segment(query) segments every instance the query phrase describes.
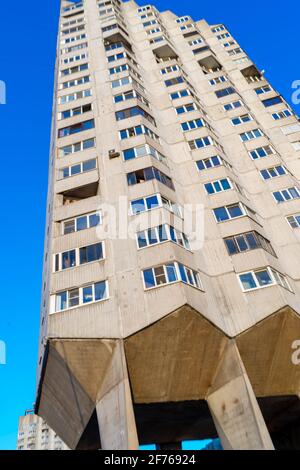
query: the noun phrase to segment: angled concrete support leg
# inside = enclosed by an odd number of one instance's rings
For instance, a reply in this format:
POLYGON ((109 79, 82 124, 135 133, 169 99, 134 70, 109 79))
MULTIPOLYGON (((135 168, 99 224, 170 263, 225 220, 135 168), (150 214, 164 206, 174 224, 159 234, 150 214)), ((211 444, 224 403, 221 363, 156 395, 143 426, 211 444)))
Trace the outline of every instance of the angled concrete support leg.
POLYGON ((134 413, 126 362, 123 345, 122 341, 119 341, 113 355, 111 363, 98 396, 96 407, 101 443, 102 450, 137 450, 139 446, 134 413))
POLYGON ((224 450, 273 450, 274 448, 267 428, 248 377, 237 348, 235 342, 232 340, 226 348, 220 364, 208 395, 207 400, 212 416, 224 450))

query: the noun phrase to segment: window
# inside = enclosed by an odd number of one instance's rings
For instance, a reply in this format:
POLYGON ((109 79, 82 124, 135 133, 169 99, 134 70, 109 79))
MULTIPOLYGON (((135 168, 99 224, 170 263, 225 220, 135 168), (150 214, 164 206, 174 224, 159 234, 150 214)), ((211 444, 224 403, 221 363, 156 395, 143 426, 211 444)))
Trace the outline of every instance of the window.
POLYGON ((231 182, 228 177, 223 179, 214 181, 214 182, 204 184, 205 189, 207 193, 209 195, 229 190, 233 188, 231 182))
POLYGON ((190 17, 188 16, 183 16, 185 17, 181 17, 175 20, 177 24, 178 23, 179 24, 190 20, 190 17))
POLYGON ((154 20, 146 21, 148 22, 143 23, 143 27, 147 27, 151 25, 158 24, 158 22, 155 18, 154 20))
POLYGON ((190 244, 187 236, 183 233, 171 226, 165 224, 157 227, 138 232, 136 235, 138 248, 140 249, 169 241, 173 242, 183 247, 188 250, 190 250, 190 244))
POLYGON ((120 48, 124 47, 124 48, 126 47, 124 43, 122 42, 114 42, 116 43, 112 43, 105 45, 105 50, 108 51, 114 50, 120 48))
POLYGON ((275 113, 272 114, 272 116, 274 120, 278 120, 283 119, 289 117, 293 115, 289 109, 285 109, 285 110, 275 113))
POLYGON ((149 30, 146 30, 146 32, 149 36, 150 35, 157 33, 162 32, 162 29, 159 27, 154 28, 149 30))
POLYGON ((87 38, 86 34, 79 34, 81 35, 72 36, 74 37, 66 38, 61 40, 61 44, 67 44, 85 39, 87 38))
POLYGON ((178 115, 194 111, 198 109, 196 104, 195 103, 191 103, 189 104, 175 108, 175 110, 178 115))
POLYGON ((294 150, 299 151, 300 149, 300 141, 296 141, 291 143, 294 149, 294 150))
POLYGON ((220 35, 217 35, 217 39, 220 40, 225 39, 230 37, 230 34, 228 33, 224 33, 220 35))
POLYGON ((169 66, 160 70, 160 72, 162 75, 167 74, 173 72, 179 71, 180 69, 181 68, 177 65, 172 65, 170 66, 169 66))
POLYGON ((66 89, 64 88, 70 88, 74 86, 78 86, 83 84, 91 82, 90 81, 90 76, 86 76, 79 78, 75 80, 68 81, 60 84, 60 88, 66 89))
POLYGON ((143 183, 147 181, 155 179, 157 180, 171 189, 174 190, 174 186, 172 181, 170 177, 166 175, 155 167, 148 167, 143 169, 132 172, 127 174, 127 181, 130 186, 137 184, 143 183))
POLYGON ((228 51, 228 55, 231 56, 233 56, 243 52, 241 48, 235 48, 235 49, 228 51))
POLYGON ((198 170, 201 171, 209 169, 215 167, 223 165, 225 162, 225 166, 229 166, 229 164, 223 160, 220 156, 216 155, 202 160, 197 160, 199 161, 195 162, 198 170))
POLYGON ((266 267, 261 269, 240 274, 238 276, 242 289, 245 292, 252 290, 271 286, 277 284, 286 289, 292 292, 292 290, 285 276, 280 273, 274 269, 270 267, 266 267))
POLYGON ((166 164, 166 157, 159 152, 151 146, 147 144, 127 149, 123 151, 123 157, 125 161, 149 155, 166 164))
POLYGON ((292 215, 287 217, 287 220, 292 228, 294 229, 296 228, 300 228, 300 213, 298 214, 292 215))
POLYGON ((91 303, 108 299, 109 296, 108 283, 106 280, 83 287, 77 288, 59 293, 54 296, 55 300, 55 305, 53 309, 52 313, 63 311, 72 308, 77 307, 91 303))
POLYGON ((222 44, 221 43, 222 47, 226 48, 231 46, 236 44, 235 43, 234 41, 230 41, 226 42, 222 44))
POLYGON ((267 156, 275 154, 275 150, 269 145, 266 146, 257 148, 255 150, 251 151, 248 152, 251 158, 254 160, 261 158, 267 157, 267 156))
POLYGON ((261 130, 259 129, 256 129, 240 134, 240 137, 242 141, 243 142, 255 139, 263 136, 263 134, 261 130))
POLYGON ((231 205, 227 206, 220 207, 212 210, 218 223, 236 218, 248 215, 246 208, 242 203, 236 203, 231 205))
POLYGON ((184 83, 184 80, 182 76, 178 76, 178 77, 173 78, 165 81, 165 85, 168 87, 174 85, 181 84, 179 83, 184 83))
POLYGON ((124 129, 120 131, 119 132, 120 139, 122 140, 140 135, 146 135, 150 137, 158 142, 160 141, 159 136, 156 134, 151 130, 145 126, 143 125, 140 125, 125 129, 124 129))
POLYGON ((62 222, 62 234, 65 235, 98 226, 98 225, 102 224, 102 220, 100 212, 95 212, 87 214, 71 219, 62 222))
POLYGON ((265 100, 262 101, 262 102, 265 107, 269 107, 274 105, 279 104, 283 102, 282 98, 279 96, 278 96, 265 100))
POLYGON ((94 119, 90 120, 89 120, 75 124, 72 125, 58 130, 58 137, 60 138, 75 134, 81 132, 92 129, 95 127, 94 119))
POLYGON ((220 76, 218 77, 217 77, 213 79, 209 80, 210 85, 214 86, 218 84, 223 83, 228 81, 228 78, 225 76, 220 76))
POLYGON ((63 147, 59 149, 59 156, 62 157, 81 151, 86 150, 90 148, 94 148, 96 144, 95 138, 91 138, 74 144, 63 147))
POLYGON ((125 92, 114 96, 114 101, 115 103, 119 103, 125 101, 136 98, 137 99, 142 102, 149 107, 150 106, 148 101, 142 96, 134 90, 130 90, 125 92))
POLYGON ((213 139, 209 136, 201 138, 191 141, 188 142, 191 150, 194 150, 198 149, 212 145, 214 145, 214 143, 213 139))
POLYGON ((227 96, 231 94, 236 93, 235 89, 233 87, 229 87, 216 91, 215 93, 217 97, 217 98, 221 98, 227 96))
POLYGON ((253 119, 251 115, 250 114, 246 114, 232 119, 231 120, 232 125, 236 126, 239 125, 249 122, 251 122, 253 119))
POLYGON ((200 53, 204 52, 208 50, 210 50, 209 46, 205 46, 195 49, 192 50, 193 54, 196 55, 200 53))
POLYGON ((213 28, 210 30, 214 33, 219 32, 225 30, 225 26, 224 25, 220 25, 218 26, 213 28))
POLYGON ((62 49, 61 50, 61 54, 66 54, 79 50, 86 48, 87 48, 88 44, 89 43, 85 42, 83 43, 69 47, 62 49))
POLYGON ((131 77, 127 76, 129 77, 125 77, 118 80, 112 81, 111 86, 112 84, 112 88, 116 88, 122 86, 124 86, 130 83, 131 83, 131 77))
POLYGON ((273 192, 273 195, 277 203, 280 203, 295 199, 299 199, 300 197, 300 190, 296 187, 293 187, 285 189, 279 191, 273 192))
POLYGON ((60 170, 60 179, 64 179, 82 173, 96 169, 97 165, 97 163, 96 159, 92 159, 87 161, 72 165, 64 168, 60 170))
POLYGON ((202 38, 199 38, 195 39, 191 41, 189 41, 189 45, 191 46, 195 46, 196 45, 201 44, 203 43, 203 39, 202 38))
POLYGON ((260 173, 263 179, 266 180, 277 177, 287 174, 287 172, 286 168, 282 165, 277 165, 279 166, 269 168, 267 169, 261 170, 260 173))
POLYGON ((129 68, 128 64, 125 64, 111 68, 109 68, 109 74, 112 75, 123 72, 124 71, 130 70, 129 69, 129 68))
POLYGON ((177 262, 173 262, 168 264, 148 269, 143 271, 143 276, 144 286, 146 290, 160 286, 177 282, 179 281, 194 287, 198 289, 203 290, 202 284, 200 278, 199 273, 177 262))
POLYGON ((258 95, 267 93, 273 90, 271 86, 269 85, 265 85, 265 86, 257 88, 254 90, 256 93, 258 95))
POLYGON ((56 272, 78 266, 88 263, 104 259, 104 248, 103 241, 99 243, 80 248, 73 249, 65 252, 54 255, 54 272, 56 272))
POLYGON ((118 121, 141 115, 145 118, 155 126, 156 126, 156 123, 153 117, 142 108, 138 106, 134 106, 136 107, 129 108, 119 111, 115 113, 116 119, 118 121))
POLYGON ((172 93, 169 95, 171 100, 175 100, 178 99, 191 95, 191 93, 189 89, 185 89, 174 93, 172 93))
POLYGON ((164 197, 159 194, 154 195, 150 196, 132 201, 131 202, 131 211, 132 215, 136 215, 143 212, 161 207, 163 207, 177 216, 182 218, 182 210, 179 204, 173 202, 164 197))
POLYGON ((91 104, 87 104, 82 106, 81 106, 71 109, 61 112, 58 115, 58 120, 62 120, 65 119, 79 115, 83 114, 92 110, 92 106, 91 104))
POLYGON ((85 29, 85 26, 84 25, 80 25, 78 26, 77 26, 70 28, 62 30, 61 33, 63 35, 67 35, 72 34, 72 33, 81 31, 85 29))
POLYGON ((192 23, 188 24, 187 24, 180 27, 181 32, 182 31, 185 31, 187 29, 194 28, 194 24, 192 23))
POLYGON ((71 74, 78 73, 82 71, 86 70, 89 68, 89 64, 88 63, 84 63, 86 64, 83 64, 66 69, 60 71, 61 75, 62 76, 66 76, 71 74))
POLYGON ((126 52, 120 52, 120 53, 108 56, 107 59, 108 62, 110 63, 127 57, 127 56, 126 52))
POLYGON ((203 120, 199 118, 199 119, 188 121, 181 124, 181 127, 184 132, 200 128, 206 125, 206 124, 203 120))
POLYGON ((268 252, 274 256, 276 255, 270 241, 265 238, 256 231, 247 232, 242 234, 232 236, 224 239, 225 244, 229 254, 232 255, 245 252, 252 250, 261 248, 268 252))
POLYGON ((82 91, 59 97, 59 104, 65 104, 69 102, 76 101, 76 100, 92 96, 92 91, 91 89, 87 89, 82 91))
POLYGON ((64 59, 61 60, 62 64, 67 64, 82 60, 87 59, 88 55, 87 53, 83 53, 75 56, 68 57, 64 59))
POLYGON ((236 109, 240 107, 244 106, 244 104, 241 100, 237 100, 237 101, 232 102, 224 105, 223 107, 225 111, 228 111, 236 109))

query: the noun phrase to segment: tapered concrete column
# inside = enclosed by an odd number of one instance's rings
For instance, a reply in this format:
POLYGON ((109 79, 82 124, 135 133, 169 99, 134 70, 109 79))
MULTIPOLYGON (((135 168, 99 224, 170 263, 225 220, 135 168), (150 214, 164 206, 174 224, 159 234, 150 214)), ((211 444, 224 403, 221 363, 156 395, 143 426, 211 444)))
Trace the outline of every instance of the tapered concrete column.
POLYGON ((139 445, 129 382, 126 361, 122 341, 118 341, 113 357, 104 381, 98 396, 96 407, 101 443, 102 450, 135 450, 139 448, 139 445))
POLYGON ((218 433, 224 450, 273 450, 274 447, 251 385, 237 348, 236 343, 232 340, 226 348, 207 397, 207 401, 218 433))

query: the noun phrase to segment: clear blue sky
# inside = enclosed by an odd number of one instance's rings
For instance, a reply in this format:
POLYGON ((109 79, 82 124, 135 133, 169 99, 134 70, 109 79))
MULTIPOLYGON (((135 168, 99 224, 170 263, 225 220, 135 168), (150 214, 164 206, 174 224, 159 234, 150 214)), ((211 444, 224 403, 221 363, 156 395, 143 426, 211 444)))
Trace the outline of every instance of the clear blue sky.
MULTIPOLYGON (((54 67, 59 0, 36 0, 22 1, 1 3, 1 56, 0 79, 7 83, 7 105, 0 107, 1 136, 0 151, 2 165, 1 204, 2 240, 0 314, 0 338, 7 343, 7 366, 0 365, 0 449, 15 449, 18 418, 34 401, 39 324, 39 311, 47 182, 48 155, 54 67)), ((179 15, 189 14, 196 19, 206 18, 209 23, 224 22, 245 50, 261 69, 265 69, 267 77, 273 86, 282 93, 290 103, 292 93, 291 83, 300 77, 299 44, 299 0, 289 0, 279 5, 271 0, 253 0, 246 5, 242 0, 220 0, 208 1, 190 0, 186 2, 175 0, 153 0, 159 10, 171 9, 179 15)), ((293 107, 299 115, 300 105, 293 107)))

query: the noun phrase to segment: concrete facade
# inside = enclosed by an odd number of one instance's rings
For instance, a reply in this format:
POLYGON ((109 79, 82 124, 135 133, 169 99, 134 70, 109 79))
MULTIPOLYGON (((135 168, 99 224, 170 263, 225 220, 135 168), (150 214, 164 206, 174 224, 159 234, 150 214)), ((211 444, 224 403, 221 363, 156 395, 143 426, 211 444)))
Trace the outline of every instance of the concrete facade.
POLYGON ((33 413, 33 409, 25 412, 25 415, 20 417, 19 421, 17 450, 69 450, 67 446, 47 424, 43 419, 33 413))
POLYGON ((300 402, 300 268, 299 257, 300 228, 300 124, 297 116, 232 37, 225 25, 212 25, 158 10, 153 6, 140 7, 134 2, 84 0, 79 3, 62 1, 57 50, 49 179, 37 403, 36 410, 71 448, 135 449, 140 444, 177 445, 183 440, 220 437, 223 449, 245 449, 300 448, 299 435, 300 402), (194 249, 190 234, 180 235, 180 222, 200 207, 203 218, 197 236, 203 235, 203 247, 194 249), (118 229, 125 215, 135 237, 111 237, 107 206, 116 210, 118 229), (160 226, 155 233, 135 235, 160 226), (152 210, 143 210, 151 202, 152 210))

